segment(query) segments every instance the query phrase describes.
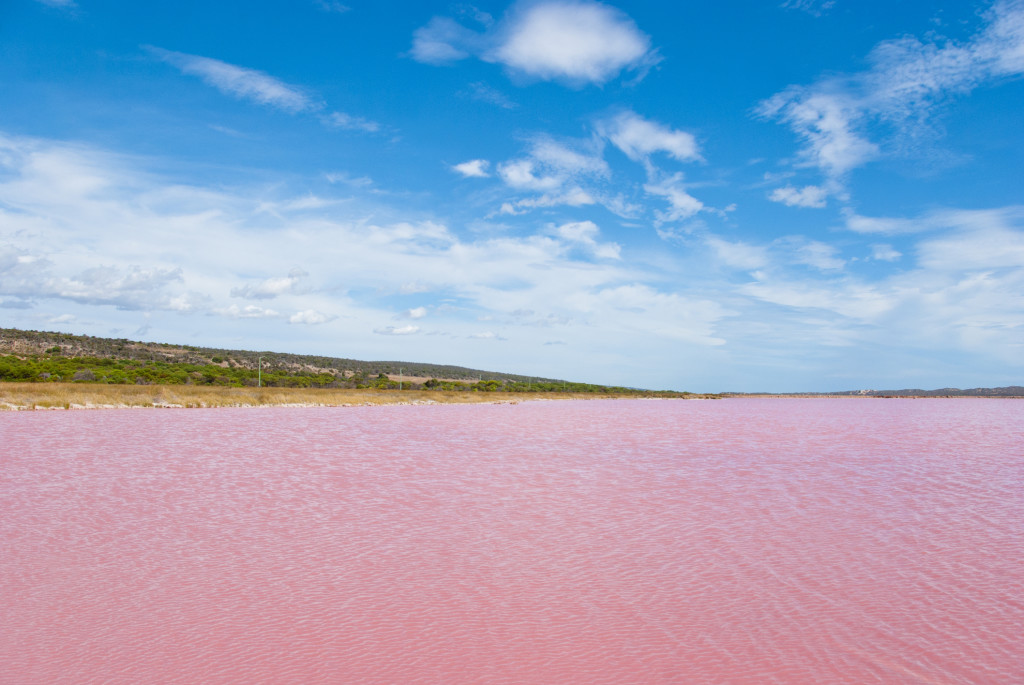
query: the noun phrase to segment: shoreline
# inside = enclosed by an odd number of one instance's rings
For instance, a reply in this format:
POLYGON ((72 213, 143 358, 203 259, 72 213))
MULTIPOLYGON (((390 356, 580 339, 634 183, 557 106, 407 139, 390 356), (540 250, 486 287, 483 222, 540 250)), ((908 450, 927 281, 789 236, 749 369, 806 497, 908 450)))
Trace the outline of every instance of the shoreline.
POLYGON ((56 383, 5 383, 0 383, 0 411, 77 410, 102 409, 159 409, 301 407, 347 407, 403 405, 472 404, 516 404, 527 401, 618 399, 710 399, 718 396, 701 394, 670 396, 639 392, 634 394, 608 393, 540 392, 530 393, 497 393, 458 391, 414 390, 259 388, 245 388, 175 385, 142 385, 138 386, 56 383))

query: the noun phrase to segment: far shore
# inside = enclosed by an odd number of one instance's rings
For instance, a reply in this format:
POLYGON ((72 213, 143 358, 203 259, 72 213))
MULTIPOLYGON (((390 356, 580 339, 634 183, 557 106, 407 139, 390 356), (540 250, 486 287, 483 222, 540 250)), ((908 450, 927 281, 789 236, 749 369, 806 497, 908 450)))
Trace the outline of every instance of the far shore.
MULTIPOLYGON (((118 385, 67 383, 30 383, 4 382, 0 385, 0 410, 159 408, 278 407, 337 407, 399 405, 502 403, 513 404, 526 401, 665 398, 655 393, 610 393, 526 392, 522 393, 416 390, 262 388, 245 387, 241 388, 185 385, 118 385)), ((685 395, 677 399, 712 399, 716 395, 685 395)))

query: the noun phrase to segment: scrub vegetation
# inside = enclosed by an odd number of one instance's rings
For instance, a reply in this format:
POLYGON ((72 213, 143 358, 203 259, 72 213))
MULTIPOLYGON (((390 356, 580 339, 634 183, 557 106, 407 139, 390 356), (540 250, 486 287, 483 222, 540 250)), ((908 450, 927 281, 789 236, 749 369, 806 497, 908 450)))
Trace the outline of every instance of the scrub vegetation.
POLYGON ((294 354, 206 348, 0 328, 0 403, 9 407, 108 406, 254 406, 272 404, 344 405, 413 402, 513 401, 520 398, 617 397, 697 397, 687 392, 655 391, 495 373, 459 367, 407 362, 375 362, 294 354))

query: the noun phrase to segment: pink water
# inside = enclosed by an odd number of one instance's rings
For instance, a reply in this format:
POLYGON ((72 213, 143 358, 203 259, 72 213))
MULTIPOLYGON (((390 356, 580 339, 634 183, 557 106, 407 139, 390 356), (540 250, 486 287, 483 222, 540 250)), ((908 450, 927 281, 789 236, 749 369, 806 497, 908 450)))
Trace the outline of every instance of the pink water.
POLYGON ((214 410, 137 410, 0 413, 0 683, 171 683, 1022 683, 1024 672, 1024 400, 740 400, 540 402, 516 405, 214 410))

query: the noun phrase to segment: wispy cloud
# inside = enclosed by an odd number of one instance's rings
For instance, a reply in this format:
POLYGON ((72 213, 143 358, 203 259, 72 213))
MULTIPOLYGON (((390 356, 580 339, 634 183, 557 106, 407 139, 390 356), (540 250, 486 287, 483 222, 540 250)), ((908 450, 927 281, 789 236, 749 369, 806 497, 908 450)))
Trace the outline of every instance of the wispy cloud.
POLYGON ((667 210, 655 212, 656 225, 672 222, 676 222, 691 218, 704 208, 703 203, 688 193, 684 185, 682 173, 677 173, 648 183, 643 188, 648 194, 663 197, 668 201, 669 206, 667 210))
POLYGON ((350 130, 357 130, 372 133, 377 132, 381 130, 381 125, 377 122, 342 112, 334 111, 324 117, 324 123, 331 127, 350 130))
POLYGON ((240 99, 245 99, 293 113, 308 110, 318 109, 323 106, 309 97, 301 88, 288 84, 261 71, 238 66, 211 58, 171 51, 151 46, 145 46, 150 53, 187 74, 195 76, 224 93, 240 99))
POLYGON ((436 17, 414 33, 411 56, 418 61, 434 65, 448 64, 473 56, 488 62, 502 64, 513 73, 536 79, 561 81, 570 85, 603 84, 629 69, 642 74, 660 59, 651 48, 650 40, 627 15, 609 5, 583 0, 549 0, 516 6, 499 24, 482 31, 472 30, 447 17, 436 17))
POLYGON ((337 13, 342 14, 351 11, 351 7, 336 0, 314 0, 314 4, 320 9, 326 12, 337 13))
POLYGON ((510 98, 504 93, 482 82, 475 82, 470 84, 470 95, 474 99, 494 105, 504 109, 512 110, 518 107, 517 103, 510 98))
POLYGON ((600 133, 609 140, 632 160, 639 161, 656 152, 664 152, 679 161, 690 161, 700 159, 697 143, 693 135, 683 131, 672 129, 657 122, 648 120, 631 111, 625 111, 608 120, 600 122, 597 128, 600 133))
POLYGON ((223 317, 238 319, 248 319, 275 318, 281 315, 276 311, 254 305, 248 305, 244 307, 240 307, 235 304, 226 307, 213 309, 212 313, 223 317))
POLYGON ((828 194, 825 188, 818 186, 810 185, 802 188, 787 186, 773 190, 769 195, 769 200, 791 206, 810 208, 825 208, 828 194))
POLYGON ((324 112, 326 104, 299 86, 287 83, 264 72, 211 58, 172 51, 152 46, 143 46, 150 54, 180 70, 184 74, 196 76, 204 82, 227 95, 284 111, 291 114, 306 113, 318 115, 325 127, 375 133, 383 129, 381 124, 372 120, 341 111, 324 112))
POLYGON ((463 176, 469 178, 485 178, 491 176, 487 171, 489 164, 488 160, 478 159, 474 159, 458 164, 452 166, 452 169, 463 176))
POLYGON ((816 17, 820 17, 832 9, 836 4, 836 0, 785 0, 780 6, 786 9, 799 10, 816 17))
POLYGON ((413 325, 406 325, 408 326, 397 327, 391 326, 375 329, 374 333, 381 335, 397 336, 417 334, 420 330, 420 327, 413 325))
POLYGON ((230 293, 232 297, 251 299, 272 299, 284 294, 302 292, 304 282, 310 275, 299 267, 289 272, 288 276, 269 278, 254 284, 248 284, 244 286, 231 289, 230 293))
POLYGON ((909 36, 882 42, 873 49, 867 59, 872 67, 861 73, 828 77, 810 86, 792 86, 762 102, 756 110, 761 116, 788 124, 803 142, 802 157, 805 164, 818 167, 828 178, 839 180, 854 169, 883 155, 896 152, 909 141, 936 135, 930 122, 933 110, 951 96, 965 93, 992 79, 1024 73, 1024 4, 1018 0, 997 3, 985 14, 986 24, 970 41, 962 42, 941 38, 925 41, 909 36))

